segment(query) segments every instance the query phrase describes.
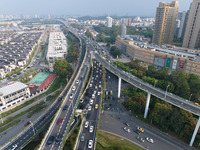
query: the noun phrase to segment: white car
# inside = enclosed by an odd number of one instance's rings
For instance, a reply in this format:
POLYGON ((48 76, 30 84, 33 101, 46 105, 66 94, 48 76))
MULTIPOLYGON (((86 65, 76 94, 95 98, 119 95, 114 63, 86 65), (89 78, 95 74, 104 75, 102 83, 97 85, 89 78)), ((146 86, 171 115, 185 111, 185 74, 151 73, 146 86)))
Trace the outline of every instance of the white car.
POLYGON ((76 90, 76 86, 73 86, 72 89, 72 91, 75 91, 76 90))
POLYGON ((89 148, 91 149, 93 146, 93 140, 89 140, 88 147, 89 148))
POLYGON ((94 93, 95 94, 98 92, 95 90, 94 93))
POLYGON ((100 93, 99 91, 97 95, 100 95, 100 93))
POLYGON ((88 107, 88 111, 91 111, 91 108, 93 107, 89 106, 88 107))
POLYGON ((76 84, 80 83, 79 82, 79 80, 76 80, 76 84))
POLYGON ((93 93, 92 96, 93 100, 95 97, 95 95, 93 93))
POLYGON ((90 99, 90 105, 92 105, 94 101, 93 99, 90 99))
POLYGON ((93 132, 94 126, 90 126, 89 131, 91 134, 93 132))
POLYGON ((74 95, 74 93, 71 93, 70 95, 70 99, 72 99, 74 95))
POLYGON ((89 121, 86 121, 85 124, 85 128, 88 128, 89 124, 89 121))
POLYGON ((154 143, 154 140, 152 138, 148 137, 147 136, 146 140, 151 143, 154 143))
POLYGON ((89 87, 92 87, 92 84, 90 84, 89 87))
POLYGON ((82 99, 81 98, 80 103, 83 103, 84 101, 84 99, 82 99))
POLYGON ((127 132, 130 133, 130 129, 129 129, 126 127, 122 128, 127 132))

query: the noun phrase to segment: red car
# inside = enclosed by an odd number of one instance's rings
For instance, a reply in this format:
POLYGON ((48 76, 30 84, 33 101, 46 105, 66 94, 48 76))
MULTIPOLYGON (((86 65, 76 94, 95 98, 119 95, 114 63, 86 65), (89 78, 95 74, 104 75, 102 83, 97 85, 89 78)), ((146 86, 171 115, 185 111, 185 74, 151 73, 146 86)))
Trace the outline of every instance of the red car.
POLYGON ((60 118, 57 123, 59 125, 61 125, 63 121, 63 120, 64 119, 60 118))
POLYGON ((25 127, 29 125, 31 122, 29 121, 25 124, 24 125, 25 127))

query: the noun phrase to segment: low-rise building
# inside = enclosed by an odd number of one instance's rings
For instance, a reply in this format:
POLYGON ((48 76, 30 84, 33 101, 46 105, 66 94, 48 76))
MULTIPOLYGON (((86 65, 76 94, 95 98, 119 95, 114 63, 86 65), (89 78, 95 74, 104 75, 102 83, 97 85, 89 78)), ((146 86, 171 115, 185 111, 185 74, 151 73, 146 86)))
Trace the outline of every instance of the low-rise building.
POLYGON ((158 68, 156 69, 164 68, 168 68, 172 71, 174 70, 178 70, 182 69, 186 71, 186 73, 191 73, 196 74, 200 76, 200 59, 199 54, 194 52, 194 53, 188 50, 186 50, 168 47, 163 48, 155 45, 151 45, 146 42, 146 43, 138 41, 133 40, 133 38, 123 38, 118 36, 116 39, 116 43, 115 44, 118 49, 122 50, 123 54, 124 54, 130 57, 134 60, 138 60, 138 61, 146 63, 149 65, 154 65, 158 68))
POLYGON ((25 84, 20 82, 13 82, 1 88, 0 89, 0 111, 4 111, 3 110, 8 108, 9 107, 13 106, 20 102, 25 100, 30 97, 30 91, 28 85, 25 84))

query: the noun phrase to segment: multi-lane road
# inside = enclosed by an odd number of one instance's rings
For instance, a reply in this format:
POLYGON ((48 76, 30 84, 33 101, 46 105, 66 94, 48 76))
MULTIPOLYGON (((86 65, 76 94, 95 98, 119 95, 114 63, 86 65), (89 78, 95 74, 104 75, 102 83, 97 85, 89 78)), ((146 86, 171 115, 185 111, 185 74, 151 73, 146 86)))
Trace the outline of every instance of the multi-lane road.
POLYGON ((88 84, 88 89, 87 89, 85 94, 83 97, 83 101, 80 105, 81 108, 84 109, 84 116, 83 123, 81 129, 82 129, 79 135, 78 140, 76 147, 76 150, 82 150, 95 149, 96 135, 98 123, 98 120, 101 107, 101 103, 103 80, 102 82, 103 76, 103 69, 99 62, 98 63, 95 59, 93 65, 93 73, 90 81, 88 84))

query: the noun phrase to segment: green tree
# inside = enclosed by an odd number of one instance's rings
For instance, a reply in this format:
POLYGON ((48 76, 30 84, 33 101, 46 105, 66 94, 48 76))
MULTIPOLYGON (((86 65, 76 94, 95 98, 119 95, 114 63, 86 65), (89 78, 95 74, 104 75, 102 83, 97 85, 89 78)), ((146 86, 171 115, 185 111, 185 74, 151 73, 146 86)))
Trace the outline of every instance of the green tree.
POLYGON ((189 85, 187 81, 188 80, 188 76, 183 70, 179 70, 177 71, 173 71, 173 73, 171 75, 171 81, 174 86, 174 93, 184 98, 187 98, 189 94, 189 85))
POLYGON ((121 56, 122 52, 114 46, 113 45, 110 49, 110 54, 113 55, 114 58, 119 57, 121 56))
MULTIPOLYGON (((194 74, 190 74, 189 77, 188 82, 190 89, 190 94, 192 94, 191 97, 192 95, 191 100, 194 101, 198 101, 198 100, 200 96, 200 80, 199 76, 198 76, 194 74)), ((190 97, 189 95, 188 100, 190 97)))
POLYGON ((54 72, 59 76, 62 78, 66 78, 68 76, 69 77, 72 73, 72 69, 69 63, 66 62, 66 60, 56 60, 55 64, 54 65, 54 72))
POLYGON ((93 38, 93 35, 92 34, 88 29, 85 34, 87 36, 91 38, 93 38))

